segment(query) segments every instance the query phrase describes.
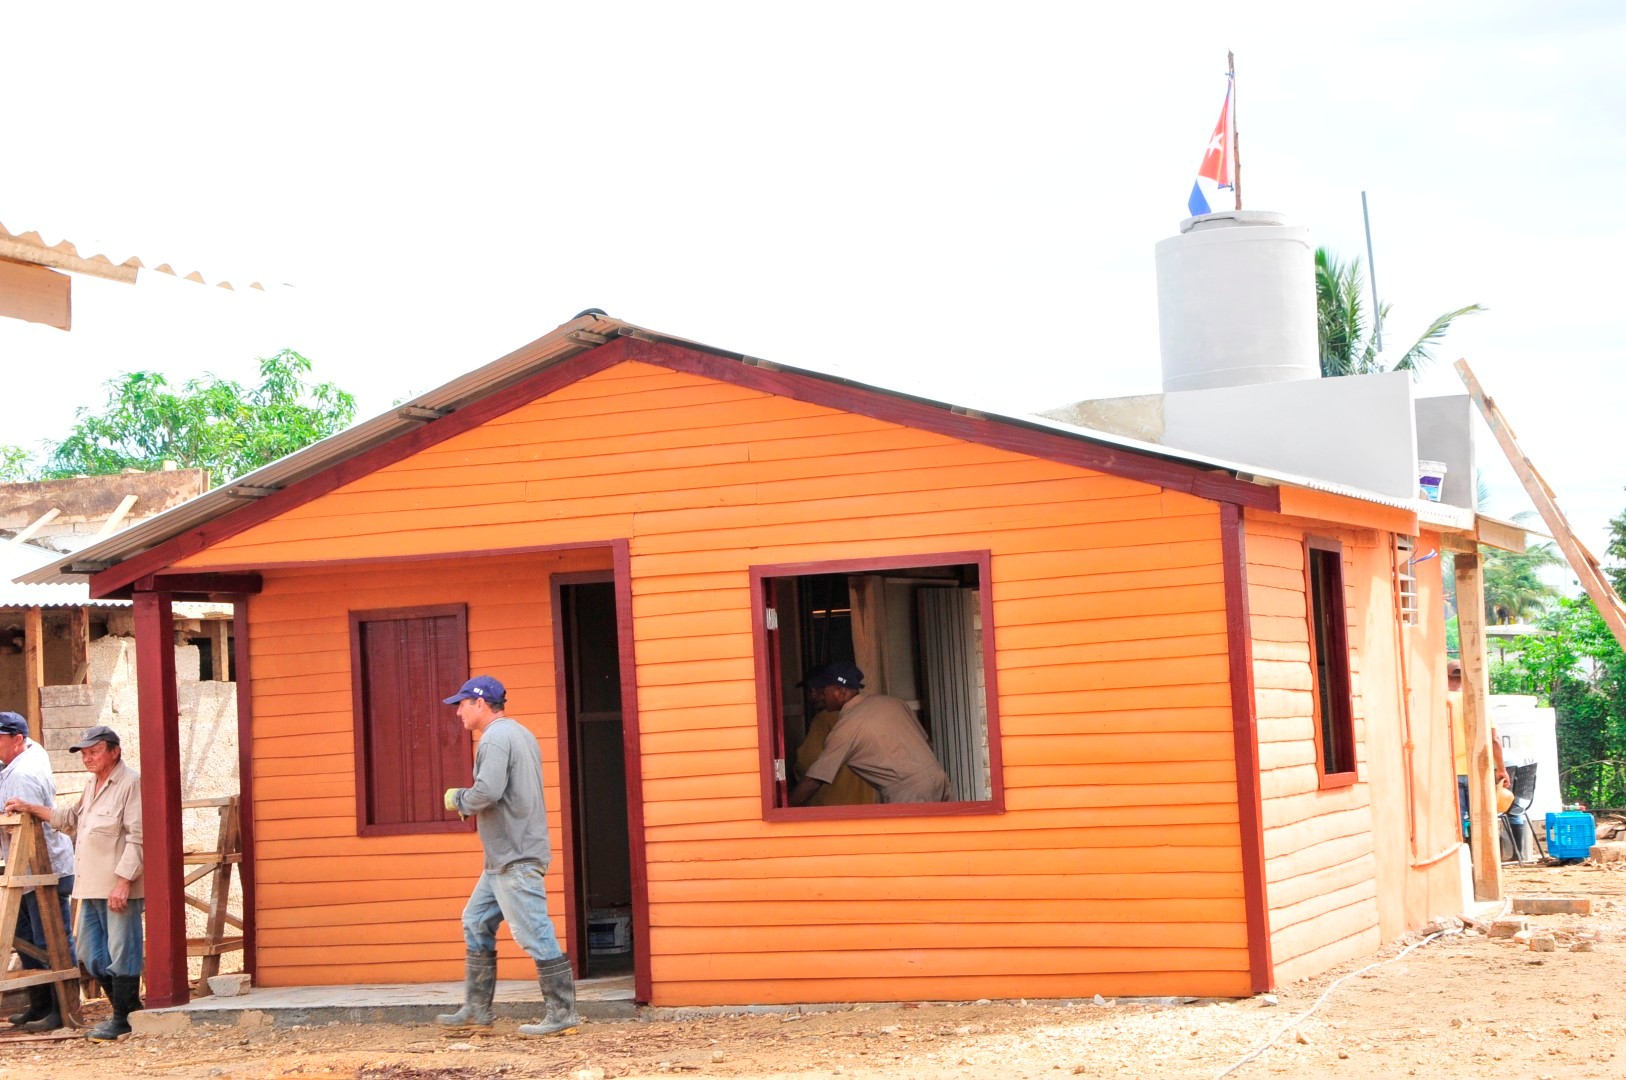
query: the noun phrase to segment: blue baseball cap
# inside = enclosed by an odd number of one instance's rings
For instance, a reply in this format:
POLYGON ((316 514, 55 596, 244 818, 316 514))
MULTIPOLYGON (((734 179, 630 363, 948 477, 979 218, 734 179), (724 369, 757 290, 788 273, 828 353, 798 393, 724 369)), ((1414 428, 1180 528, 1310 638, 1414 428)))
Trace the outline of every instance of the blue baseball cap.
POLYGON ((12 711, 2 711, 0 715, 0 734, 13 735, 29 735, 29 728, 27 722, 20 714, 12 711))
POLYGON ((501 702, 506 700, 506 690, 502 683, 493 677, 481 675, 473 677, 466 681, 457 693, 443 700, 444 704, 452 705, 467 699, 481 699, 490 702, 501 702))
POLYGON ((805 685, 812 690, 835 685, 856 689, 861 688, 864 680, 863 672, 852 662, 836 662, 815 669, 806 676, 805 685))

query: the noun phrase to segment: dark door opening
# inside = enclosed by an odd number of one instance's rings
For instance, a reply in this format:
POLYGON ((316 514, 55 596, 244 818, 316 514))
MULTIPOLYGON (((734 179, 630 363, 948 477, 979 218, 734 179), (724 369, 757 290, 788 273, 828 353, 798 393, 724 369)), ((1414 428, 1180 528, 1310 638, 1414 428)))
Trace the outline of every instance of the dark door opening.
POLYGON ((558 659, 567 712, 569 777, 560 778, 571 785, 569 830, 572 836, 571 952, 578 960, 579 976, 603 976, 633 972, 633 903, 616 601, 613 582, 608 574, 561 576, 555 583, 563 653, 558 659))

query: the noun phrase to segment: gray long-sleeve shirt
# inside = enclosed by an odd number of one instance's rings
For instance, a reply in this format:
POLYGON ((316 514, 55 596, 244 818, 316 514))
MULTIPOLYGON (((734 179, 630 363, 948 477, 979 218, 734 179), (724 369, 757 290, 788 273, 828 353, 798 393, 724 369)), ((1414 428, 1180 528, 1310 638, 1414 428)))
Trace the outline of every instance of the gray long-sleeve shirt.
POLYGON ((475 815, 485 857, 485 870, 499 870, 519 860, 534 860, 546 865, 551 856, 544 798, 542 767, 538 742, 530 730, 507 716, 497 717, 481 734, 475 756, 473 787, 458 789, 455 802, 460 813, 475 815))

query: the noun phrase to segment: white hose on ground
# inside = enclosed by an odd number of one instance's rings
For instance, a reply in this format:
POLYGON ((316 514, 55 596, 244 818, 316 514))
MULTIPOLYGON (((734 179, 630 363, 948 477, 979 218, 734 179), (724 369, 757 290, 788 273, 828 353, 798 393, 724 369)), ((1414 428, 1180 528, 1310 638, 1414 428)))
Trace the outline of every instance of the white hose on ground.
POLYGON ((1256 1058, 1304 1020, 1313 1014, 1342 983, 1353 977, 1401 959, 1414 950, 1442 936, 1460 934, 1460 929, 1437 931, 1408 946, 1394 957, 1373 963, 1343 976, 1334 981, 1309 1008, 1289 1021, 1268 1040, 1216 1075, 1215 1080, 1220 1080, 1256 1058))

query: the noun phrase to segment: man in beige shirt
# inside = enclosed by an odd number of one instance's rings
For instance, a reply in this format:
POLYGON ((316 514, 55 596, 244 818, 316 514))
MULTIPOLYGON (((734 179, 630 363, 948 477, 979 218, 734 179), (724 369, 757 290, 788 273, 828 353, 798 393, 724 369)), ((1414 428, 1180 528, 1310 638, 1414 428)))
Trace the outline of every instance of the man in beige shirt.
POLYGON ((75 840, 75 898, 81 902, 76 957, 103 986, 113 1008, 113 1017, 87 1032, 87 1039, 109 1042, 129 1033, 128 1014, 140 1009, 139 984, 144 964, 142 920, 144 901, 142 810, 139 774, 123 764, 119 735, 109 727, 100 725, 88 729, 69 751, 79 754, 92 779, 75 805, 51 808, 14 798, 6 800, 5 812, 28 812, 75 840))
POLYGON ((863 693, 863 673, 855 664, 842 662, 828 665, 811 673, 806 680, 817 708, 840 711, 840 718, 828 735, 822 753, 791 792, 789 802, 794 806, 804 806, 823 787, 835 779, 844 764, 879 791, 881 803, 941 802, 950 799, 949 782, 918 721, 905 703, 895 698, 863 693))

